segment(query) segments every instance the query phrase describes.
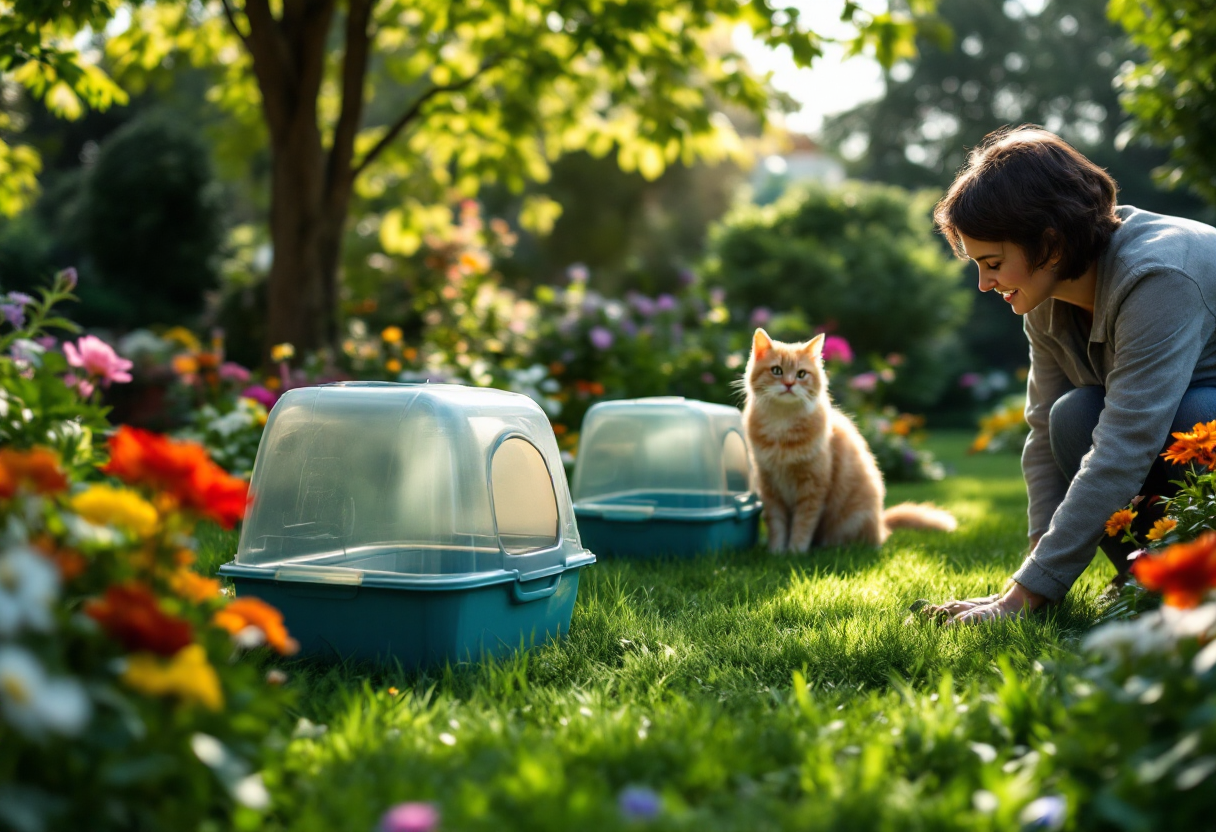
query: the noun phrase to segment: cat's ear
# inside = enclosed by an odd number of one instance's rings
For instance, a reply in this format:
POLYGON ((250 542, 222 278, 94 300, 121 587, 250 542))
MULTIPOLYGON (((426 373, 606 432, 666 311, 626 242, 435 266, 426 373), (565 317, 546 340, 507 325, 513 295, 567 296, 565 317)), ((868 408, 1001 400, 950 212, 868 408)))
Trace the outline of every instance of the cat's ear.
POLYGON ((754 334, 752 350, 754 356, 758 359, 763 359, 773 346, 773 341, 766 331, 762 328, 757 328, 754 334))
POLYGON ((821 356, 826 335, 822 333, 809 340, 803 349, 804 354, 808 355, 811 359, 817 359, 821 356))

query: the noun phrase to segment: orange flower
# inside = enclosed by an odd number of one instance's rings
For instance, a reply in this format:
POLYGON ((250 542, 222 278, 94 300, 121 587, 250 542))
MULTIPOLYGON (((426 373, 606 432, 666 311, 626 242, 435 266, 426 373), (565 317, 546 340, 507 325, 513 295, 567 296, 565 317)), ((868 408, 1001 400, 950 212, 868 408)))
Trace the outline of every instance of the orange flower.
POLYGON ((1174 529, 1177 525, 1177 521, 1171 518, 1166 517, 1160 519, 1155 522, 1153 528, 1146 534, 1146 538, 1151 541, 1158 541, 1162 539, 1174 529))
POLYGON ((170 657, 193 641, 193 632, 189 622, 164 613, 159 607, 157 599, 147 587, 134 581, 123 585, 113 585, 108 588, 103 599, 90 601, 85 607, 86 614, 96 620, 109 635, 132 651, 146 651, 170 657))
POLYGON ((147 486, 168 495, 184 508, 191 509, 230 530, 243 516, 248 502, 248 483, 228 474, 211 460, 203 446, 192 442, 174 441, 165 436, 123 425, 110 439, 111 460, 102 470, 129 483, 147 486))
POLYGON ((235 600, 217 612, 213 618, 213 624, 227 630, 233 637, 250 627, 260 630, 265 641, 281 653, 287 655, 297 652, 299 648, 298 642, 291 638, 283 623, 283 616, 276 608, 257 598, 248 597, 235 600))
POLYGON ((1138 513, 1127 508, 1118 510, 1112 514, 1105 524, 1106 534, 1111 537, 1115 537, 1130 527, 1132 522, 1138 513))
POLYGON ((1216 468, 1216 421, 1206 423, 1197 423, 1190 432, 1180 432, 1171 434, 1176 440, 1162 455, 1167 461, 1180 466, 1195 461, 1210 469, 1216 468))
POLYGON ((27 451, 17 451, 10 449, 0 449, 0 497, 11 497, 20 486, 25 486, 39 494, 52 494, 65 490, 68 485, 67 478, 60 469, 58 454, 46 448, 36 447, 27 451))
POLYGON ((181 376, 191 376, 195 374, 199 371, 199 363, 193 355, 183 354, 173 357, 171 364, 173 371, 181 376))
POLYGON ((1216 586, 1216 531, 1208 531, 1194 541, 1172 545, 1156 556, 1142 555, 1133 562, 1132 571, 1136 578, 1149 590, 1163 593, 1165 603, 1170 606, 1182 608, 1192 608, 1200 603, 1206 591, 1216 586))
POLYGON ((218 579, 207 578, 189 569, 179 569, 170 575, 168 581, 170 587, 178 595, 199 605, 220 595, 220 583, 218 579))
POLYGON ((31 545, 40 553, 56 565, 64 581, 69 582, 84 572, 89 564, 83 555, 71 549, 59 547, 53 539, 46 535, 40 535, 31 541, 31 545))

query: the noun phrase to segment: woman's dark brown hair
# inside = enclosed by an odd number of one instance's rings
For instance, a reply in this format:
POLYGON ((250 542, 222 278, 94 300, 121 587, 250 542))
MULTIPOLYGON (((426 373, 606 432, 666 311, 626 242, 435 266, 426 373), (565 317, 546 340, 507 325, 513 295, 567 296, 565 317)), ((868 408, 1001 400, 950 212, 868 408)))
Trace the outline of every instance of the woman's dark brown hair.
POLYGON ((1057 136, 1032 124, 993 132, 970 154, 968 161, 934 211, 935 222, 960 257, 966 257, 959 234, 985 241, 1010 241, 1022 248, 1032 269, 1040 268, 1058 254, 1056 273, 1059 279, 1078 279, 1105 250, 1120 221, 1114 212, 1117 186, 1111 176, 1057 136))

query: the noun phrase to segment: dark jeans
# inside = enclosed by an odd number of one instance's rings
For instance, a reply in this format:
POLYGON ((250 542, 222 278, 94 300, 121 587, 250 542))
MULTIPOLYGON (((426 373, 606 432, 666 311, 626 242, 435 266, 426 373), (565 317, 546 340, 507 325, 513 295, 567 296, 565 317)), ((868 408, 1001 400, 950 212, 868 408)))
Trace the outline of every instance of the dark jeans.
MULTIPOLYGON (((1092 435, 1105 404, 1105 389, 1097 386, 1075 388, 1060 397, 1052 406, 1049 418, 1050 443, 1056 464, 1067 480, 1071 481, 1078 471, 1083 457, 1092 448, 1092 435)), ((1192 387, 1185 392, 1170 429, 1171 433, 1191 430, 1196 423, 1216 420, 1216 388, 1192 387)), ((1185 468, 1168 463, 1159 455, 1152 466, 1140 491, 1141 495, 1171 496, 1178 490, 1171 482, 1182 479, 1185 468)), ((1121 575, 1131 566, 1127 559, 1132 547, 1115 538, 1105 537, 1100 546, 1121 575)), ((1142 510, 1135 529, 1142 540, 1150 517, 1158 516, 1142 510)), ((1172 435, 1167 437, 1162 451, 1174 442, 1172 435)))

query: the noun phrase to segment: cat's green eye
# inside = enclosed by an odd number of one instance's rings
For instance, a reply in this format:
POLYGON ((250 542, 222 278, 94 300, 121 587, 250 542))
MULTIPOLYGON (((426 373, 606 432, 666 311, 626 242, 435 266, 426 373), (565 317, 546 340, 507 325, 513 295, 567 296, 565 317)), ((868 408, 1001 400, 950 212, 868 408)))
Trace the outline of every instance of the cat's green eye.
POLYGON ((804 379, 807 375, 807 371, 803 369, 797 372, 797 379, 804 379))
POLYGON ((773 366, 771 369, 772 374, 776 376, 782 376, 783 372, 782 368, 778 366, 773 366))

